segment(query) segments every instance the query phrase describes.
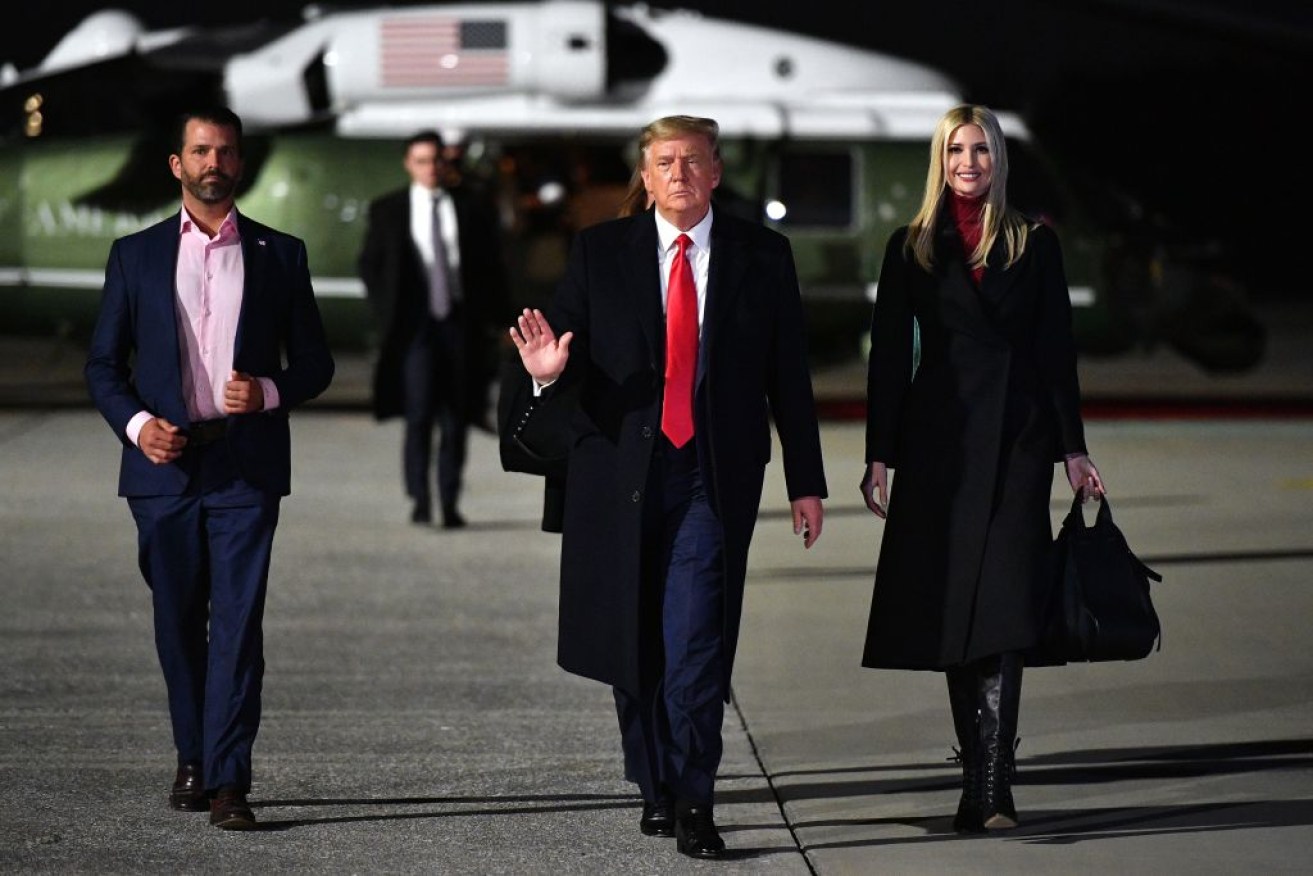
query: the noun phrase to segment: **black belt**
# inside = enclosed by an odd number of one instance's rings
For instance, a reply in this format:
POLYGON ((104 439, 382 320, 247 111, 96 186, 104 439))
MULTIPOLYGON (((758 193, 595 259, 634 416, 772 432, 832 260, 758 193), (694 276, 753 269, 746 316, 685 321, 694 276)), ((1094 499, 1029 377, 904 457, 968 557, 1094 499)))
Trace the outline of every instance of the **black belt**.
POLYGON ((221 439, 226 434, 228 423, 227 418, 221 418, 192 423, 188 430, 188 446, 195 447, 202 447, 213 443, 221 439))

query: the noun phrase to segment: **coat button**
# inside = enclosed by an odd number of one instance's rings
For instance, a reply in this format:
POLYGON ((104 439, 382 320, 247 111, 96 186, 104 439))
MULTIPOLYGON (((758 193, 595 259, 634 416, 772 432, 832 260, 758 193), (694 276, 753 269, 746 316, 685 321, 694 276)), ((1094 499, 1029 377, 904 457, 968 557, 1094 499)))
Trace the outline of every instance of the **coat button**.
POLYGON ((645 439, 651 439, 653 436, 653 431, 651 427, 644 425, 641 431, 642 437, 645 439))
POLYGON ((641 495, 639 491, 634 491, 631 495, 631 502, 638 503, 641 499, 641 495))

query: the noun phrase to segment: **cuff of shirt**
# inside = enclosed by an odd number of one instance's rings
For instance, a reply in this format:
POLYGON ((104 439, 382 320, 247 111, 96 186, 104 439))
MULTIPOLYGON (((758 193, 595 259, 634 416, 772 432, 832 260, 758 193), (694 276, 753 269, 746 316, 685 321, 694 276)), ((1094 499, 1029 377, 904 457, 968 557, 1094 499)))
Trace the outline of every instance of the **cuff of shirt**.
POLYGON ((536 380, 533 380, 533 397, 536 398, 540 397, 545 389, 553 385, 557 381, 555 380, 540 385, 536 380))
POLYGON ((139 447, 139 435, 141 430, 147 422, 153 418, 150 412, 144 410, 139 412, 130 419, 125 429, 126 436, 132 444, 139 447))
POLYGON ((270 411, 278 408, 280 400, 278 391, 276 385, 272 379, 267 377, 256 377, 262 388, 264 403, 263 411, 270 411))

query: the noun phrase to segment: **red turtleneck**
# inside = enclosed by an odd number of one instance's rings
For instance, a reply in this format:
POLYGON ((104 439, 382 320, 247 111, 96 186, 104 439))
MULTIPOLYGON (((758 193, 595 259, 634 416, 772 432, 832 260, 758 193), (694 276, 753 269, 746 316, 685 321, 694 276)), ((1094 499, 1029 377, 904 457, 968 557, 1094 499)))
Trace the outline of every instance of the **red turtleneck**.
MULTIPOLYGON (((964 255, 968 262, 979 243, 983 233, 983 211, 985 202, 983 198, 964 198, 950 191, 949 203, 953 220, 964 247, 964 255)), ((982 264, 970 270, 976 284, 979 285, 983 276, 984 268, 982 264)))

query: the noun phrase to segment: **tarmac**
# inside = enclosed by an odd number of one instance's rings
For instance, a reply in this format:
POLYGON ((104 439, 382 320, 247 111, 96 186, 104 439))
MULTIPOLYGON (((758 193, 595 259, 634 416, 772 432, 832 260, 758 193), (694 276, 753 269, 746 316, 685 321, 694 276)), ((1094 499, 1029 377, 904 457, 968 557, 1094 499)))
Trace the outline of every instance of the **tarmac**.
MULTIPOLYGON (((831 492, 821 541, 808 552, 792 534, 778 461, 772 462, 754 546, 716 812, 732 856, 721 862, 696 862, 637 830, 640 800, 623 776, 610 691, 555 666, 558 537, 539 531, 541 492, 534 477, 501 472, 492 435, 473 432, 464 511, 471 525, 458 533, 409 524, 399 473, 400 424, 375 422, 359 403, 369 363, 343 357, 335 391, 293 416, 294 480, 277 536, 265 623, 267 671, 252 799, 262 830, 238 835, 212 829, 203 814, 172 812, 164 802, 174 763, 162 683, 153 648, 149 596, 136 568, 134 524, 116 492, 118 444, 80 389, 81 353, 14 339, 0 346, 0 598, 0 873, 134 873, 661 874, 684 872, 779 874, 1305 873, 1313 850, 1313 587, 1313 418, 1260 411, 1241 416, 1129 416, 1087 419, 1088 442, 1109 487, 1114 515, 1136 552, 1165 577, 1152 591, 1164 628, 1161 648, 1143 660, 1028 670, 1023 694, 1016 794, 1023 825, 1007 834, 962 838, 950 829, 959 783, 944 681, 935 673, 873 671, 859 665, 882 524, 859 504, 863 427, 856 419, 825 419, 822 438, 831 492)), ((1294 345, 1274 358, 1274 373, 1221 382, 1235 400, 1307 398, 1313 358, 1294 345)), ((1142 356, 1081 366, 1087 398, 1138 375, 1152 371, 1142 356)), ((852 401, 856 369, 817 375, 821 400, 852 401)), ((1174 398, 1206 383, 1182 368, 1174 398)), ((1055 484, 1051 514, 1056 526, 1070 501, 1055 484)))

